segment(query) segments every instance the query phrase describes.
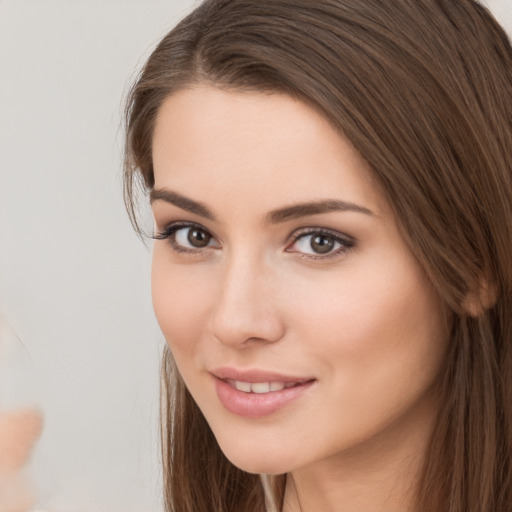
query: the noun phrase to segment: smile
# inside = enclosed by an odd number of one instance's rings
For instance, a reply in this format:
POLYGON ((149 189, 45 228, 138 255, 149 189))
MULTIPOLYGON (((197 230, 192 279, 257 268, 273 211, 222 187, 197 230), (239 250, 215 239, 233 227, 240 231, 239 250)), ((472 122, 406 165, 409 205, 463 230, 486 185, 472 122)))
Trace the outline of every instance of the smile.
POLYGON ((272 392, 280 391, 286 388, 294 387, 300 384, 299 382, 253 382, 247 382, 229 379, 225 380, 230 386, 239 391, 246 393, 251 393, 264 394, 272 392))
POLYGON ((230 368, 224 368, 212 372, 213 381, 217 396, 223 407, 232 414, 248 418, 260 418, 267 417, 286 408, 291 404, 300 400, 302 396, 308 392, 317 381, 313 378, 305 378, 280 375, 272 372, 258 371, 240 371, 230 368))

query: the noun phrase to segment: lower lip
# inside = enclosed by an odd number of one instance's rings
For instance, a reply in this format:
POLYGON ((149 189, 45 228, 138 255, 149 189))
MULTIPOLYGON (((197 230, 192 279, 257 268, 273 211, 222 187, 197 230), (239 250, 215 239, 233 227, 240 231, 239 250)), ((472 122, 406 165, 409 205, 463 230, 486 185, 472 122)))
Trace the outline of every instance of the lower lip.
POLYGON ((259 394, 257 393, 248 393, 235 389, 223 380, 215 377, 215 381, 216 391, 220 401, 228 411, 239 416, 251 418, 258 418, 270 415, 276 412, 301 396, 315 381, 309 381, 290 388, 285 388, 279 391, 259 394))

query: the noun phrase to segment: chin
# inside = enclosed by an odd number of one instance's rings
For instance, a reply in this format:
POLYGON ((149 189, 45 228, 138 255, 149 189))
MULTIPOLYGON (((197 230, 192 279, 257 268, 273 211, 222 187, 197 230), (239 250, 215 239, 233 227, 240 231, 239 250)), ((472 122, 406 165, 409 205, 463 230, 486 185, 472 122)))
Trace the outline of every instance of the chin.
POLYGON ((261 458, 251 460, 249 459, 243 459, 235 456, 234 458, 226 456, 231 463, 240 469, 248 473, 257 474, 261 474, 278 475, 288 473, 291 469, 286 465, 282 464, 280 460, 272 460, 261 458))
POLYGON ((248 473, 276 475, 287 473, 292 470, 295 466, 286 455, 272 448, 266 449, 260 445, 255 447, 235 445, 226 446, 219 442, 219 446, 226 457, 233 465, 248 473))

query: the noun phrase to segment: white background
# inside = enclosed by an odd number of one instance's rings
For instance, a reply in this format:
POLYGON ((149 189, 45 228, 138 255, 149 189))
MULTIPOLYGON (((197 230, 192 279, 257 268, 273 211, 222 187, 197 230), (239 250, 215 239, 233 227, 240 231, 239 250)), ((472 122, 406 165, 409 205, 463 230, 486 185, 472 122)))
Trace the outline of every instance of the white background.
MULTIPOLYGON (((135 236, 125 215, 121 192, 121 102, 137 68, 159 38, 193 6, 193 0, 0 0, 0 293, 2 309, 30 355, 33 370, 23 370, 20 377, 31 382, 31 391, 18 400, 34 401, 44 409, 45 427, 31 469, 38 487, 40 509, 56 512, 146 512, 162 510, 157 428, 159 356, 163 343, 151 311, 149 284, 149 252, 135 236)), ((491 0, 487 3, 512 33, 512 0, 491 0)))

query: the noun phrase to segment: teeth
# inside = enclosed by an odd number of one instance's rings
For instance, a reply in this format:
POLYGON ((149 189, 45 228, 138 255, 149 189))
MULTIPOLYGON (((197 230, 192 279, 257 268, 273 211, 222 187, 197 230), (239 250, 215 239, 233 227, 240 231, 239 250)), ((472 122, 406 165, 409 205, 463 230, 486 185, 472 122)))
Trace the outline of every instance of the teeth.
POLYGON ((270 383, 252 383, 251 386, 251 391, 254 393, 268 393, 270 390, 270 383))
POLYGON ((237 390, 247 393, 251 393, 263 394, 276 391, 280 391, 286 387, 292 387, 293 383, 290 385, 286 385, 282 382, 274 382, 252 383, 240 381, 229 381, 237 390))
POLYGON ((270 383, 270 391, 277 391, 281 390, 285 388, 285 384, 281 382, 274 382, 270 383))
POLYGON ((238 381, 234 381, 235 387, 237 390, 249 393, 251 392, 251 383, 238 381))

